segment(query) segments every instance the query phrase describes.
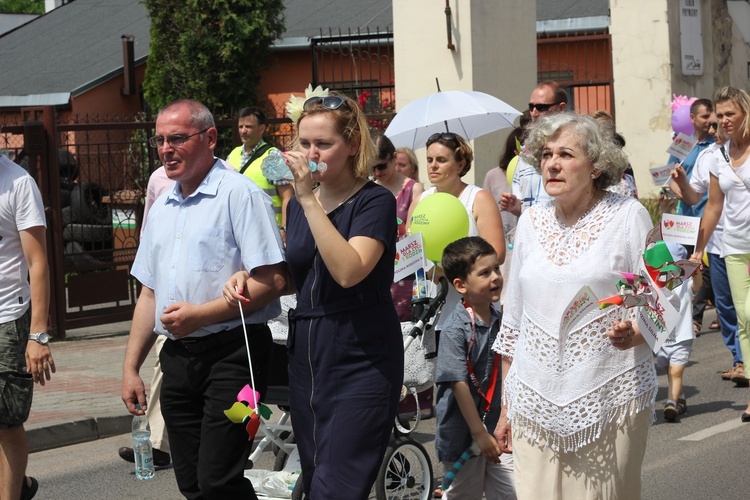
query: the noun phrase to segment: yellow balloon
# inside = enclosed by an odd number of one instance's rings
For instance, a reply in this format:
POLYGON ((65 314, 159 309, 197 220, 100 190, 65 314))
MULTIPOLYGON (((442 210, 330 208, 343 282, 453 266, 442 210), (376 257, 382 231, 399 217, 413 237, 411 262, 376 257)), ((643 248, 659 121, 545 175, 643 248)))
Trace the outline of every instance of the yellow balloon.
POLYGON ((447 245, 461 238, 468 236, 469 226, 468 214, 465 208, 458 198, 446 193, 435 193, 426 197, 416 206, 411 219, 410 230, 411 234, 422 233, 426 258, 434 262, 441 261, 443 251, 447 245))

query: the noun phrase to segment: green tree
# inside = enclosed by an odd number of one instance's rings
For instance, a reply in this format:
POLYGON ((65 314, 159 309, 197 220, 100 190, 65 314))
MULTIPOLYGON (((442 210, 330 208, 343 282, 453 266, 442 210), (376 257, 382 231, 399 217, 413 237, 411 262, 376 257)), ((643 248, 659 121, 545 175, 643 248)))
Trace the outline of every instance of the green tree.
POLYGON ((259 85, 261 73, 270 64, 270 46, 284 31, 283 0, 143 0, 151 19, 151 32, 150 51, 144 84, 145 97, 151 108, 157 110, 175 99, 190 98, 202 102, 217 115, 230 113, 244 106, 259 102, 259 85))
POLYGON ((44 14, 44 0, 0 0, 0 13, 7 14, 44 14))

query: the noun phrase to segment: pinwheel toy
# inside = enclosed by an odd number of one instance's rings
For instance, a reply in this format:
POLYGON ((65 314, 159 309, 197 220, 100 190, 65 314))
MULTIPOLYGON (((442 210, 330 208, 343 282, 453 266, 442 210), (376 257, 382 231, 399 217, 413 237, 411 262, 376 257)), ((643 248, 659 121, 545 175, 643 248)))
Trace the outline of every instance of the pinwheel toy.
POLYGON ((653 287, 664 288, 672 290, 680 285, 698 270, 701 264, 686 260, 675 261, 665 242, 661 238, 661 226, 655 226, 647 235, 643 256, 644 264, 648 277, 632 273, 620 272, 624 279, 616 283, 618 294, 597 301, 600 309, 615 305, 623 307, 622 321, 624 320, 628 309, 635 307, 648 307, 658 315, 660 315, 657 305, 659 295, 653 287))
POLYGON ((627 310, 634 307, 649 306, 653 308, 652 304, 656 297, 646 277, 639 275, 630 273, 620 272, 624 279, 617 282, 616 286, 618 294, 600 300, 596 302, 601 310, 611 306, 621 306, 623 309, 622 319, 624 320, 627 310))
POLYGON ((245 423, 247 432, 249 436, 249 441, 253 440, 260 426, 260 418, 269 419, 272 413, 268 407, 259 401, 260 397, 259 393, 253 389, 255 384, 252 363, 244 318, 244 313, 240 302, 239 307, 245 340, 252 386, 247 384, 237 393, 237 400, 229 409, 224 411, 225 415, 235 424, 245 423))
POLYGON ((656 286, 662 288, 666 288, 672 290, 681 285, 684 281, 692 276, 699 268, 701 264, 688 260, 681 260, 675 261, 665 242, 661 239, 661 226, 655 226, 649 233, 646 240, 646 245, 643 254, 644 262, 646 270, 656 286))
POLYGON ((456 476, 460 471, 465 463, 474 456, 479 455, 480 451, 481 451, 477 442, 473 441, 470 447, 465 450, 454 464, 449 472, 447 472, 441 485, 441 489, 445 491, 450 487, 456 476))

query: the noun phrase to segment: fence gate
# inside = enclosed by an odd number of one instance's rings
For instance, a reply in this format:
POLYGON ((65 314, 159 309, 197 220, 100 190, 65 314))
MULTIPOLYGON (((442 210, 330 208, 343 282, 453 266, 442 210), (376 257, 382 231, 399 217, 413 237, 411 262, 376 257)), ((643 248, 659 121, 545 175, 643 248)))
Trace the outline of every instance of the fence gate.
MULTIPOLYGON (((0 150, 28 170, 37 181, 42 193, 48 225, 48 256, 50 267, 51 296, 50 307, 51 312, 50 329, 56 338, 64 339, 66 330, 132 319, 138 290, 137 281, 129 274, 138 247, 143 208, 149 175, 159 165, 156 151, 148 147, 147 139, 153 132, 155 123, 134 117, 82 117, 57 114, 53 107, 23 108, 18 123, 0 123, 0 150)), ((232 120, 216 120, 221 139, 214 153, 224 159, 230 150, 232 120)))
POLYGON ((598 110, 605 110, 614 116, 614 98, 612 88, 613 81, 611 37, 608 33, 539 35, 537 39, 537 77, 539 82, 553 80, 562 84, 568 92, 572 109, 580 113, 590 114, 598 110))
POLYGON ((335 35, 330 32, 326 37, 322 35, 311 40, 312 50, 312 87, 319 85, 345 94, 355 100, 366 114, 373 115, 367 121, 372 128, 382 131, 386 128, 395 110, 395 96, 393 44, 393 33, 389 31, 372 33, 368 31, 335 35))

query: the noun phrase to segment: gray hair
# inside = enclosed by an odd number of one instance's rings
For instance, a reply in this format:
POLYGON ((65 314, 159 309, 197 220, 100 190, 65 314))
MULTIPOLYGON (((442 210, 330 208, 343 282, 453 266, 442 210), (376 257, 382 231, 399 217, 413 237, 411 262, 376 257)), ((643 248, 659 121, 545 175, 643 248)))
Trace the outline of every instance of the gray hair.
POLYGON ((181 99, 171 103, 166 106, 159 112, 158 116, 170 111, 174 108, 185 106, 189 109, 191 120, 191 124, 201 130, 211 128, 215 128, 215 123, 213 115, 206 106, 199 102, 191 99, 181 99))
POLYGON ((571 128, 578 138, 578 143, 587 159, 593 166, 595 172, 601 174, 593 181, 595 188, 604 189, 619 183, 628 164, 627 157, 620 147, 612 141, 612 131, 608 131, 594 119, 588 116, 565 112, 552 114, 542 117, 530 125, 525 143, 525 152, 521 155, 525 161, 535 167, 537 171, 541 173, 541 159, 546 143, 563 129, 571 128))

